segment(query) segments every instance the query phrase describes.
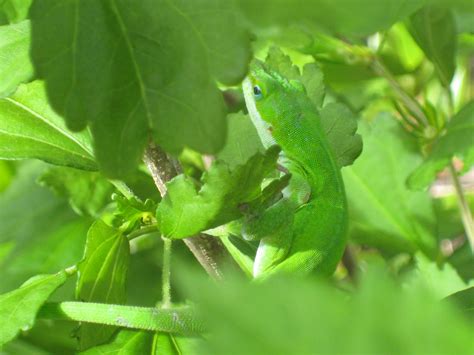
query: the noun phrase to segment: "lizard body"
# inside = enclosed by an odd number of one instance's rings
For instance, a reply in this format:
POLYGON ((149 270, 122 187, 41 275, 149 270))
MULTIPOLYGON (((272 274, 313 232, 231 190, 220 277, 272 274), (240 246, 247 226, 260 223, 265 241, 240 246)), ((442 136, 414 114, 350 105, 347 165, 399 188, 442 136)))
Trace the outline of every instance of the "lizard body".
POLYGON ((277 272, 296 272, 307 273, 314 271, 323 274, 332 274, 343 252, 346 240, 347 224, 347 203, 341 174, 326 136, 321 126, 318 111, 299 82, 289 81, 276 72, 266 68, 264 64, 257 63, 243 85, 246 104, 252 120, 265 147, 277 144, 282 148, 283 155, 279 161, 292 175, 288 188, 283 192, 284 198, 293 202, 291 208, 286 207, 287 214, 295 214, 290 218, 286 218, 285 223, 291 223, 291 232, 286 231, 275 237, 269 233, 261 238, 255 262, 254 277, 264 276, 277 272))

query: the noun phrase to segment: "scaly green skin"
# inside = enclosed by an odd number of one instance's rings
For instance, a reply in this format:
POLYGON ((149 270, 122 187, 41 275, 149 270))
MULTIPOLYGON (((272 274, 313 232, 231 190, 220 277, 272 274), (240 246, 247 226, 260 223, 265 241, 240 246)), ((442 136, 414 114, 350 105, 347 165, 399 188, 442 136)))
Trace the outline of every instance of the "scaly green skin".
MULTIPOLYGON (((289 193, 287 190, 287 198, 301 202, 294 215, 292 239, 285 257, 274 266, 264 271, 254 272, 254 276, 267 276, 277 272, 306 273, 314 271, 323 274, 332 274, 342 255, 346 241, 348 216, 346 199, 342 177, 324 132, 321 127, 317 110, 307 96, 300 83, 289 82, 277 73, 265 68, 264 64, 257 63, 244 83, 244 91, 246 103, 253 121, 265 146, 277 143, 282 149, 284 156, 281 161, 292 175, 289 193), (262 95, 254 95, 254 86, 261 88, 262 95)), ((257 252, 257 258, 264 257, 257 252)), ((261 243, 259 249, 266 246, 261 243)))

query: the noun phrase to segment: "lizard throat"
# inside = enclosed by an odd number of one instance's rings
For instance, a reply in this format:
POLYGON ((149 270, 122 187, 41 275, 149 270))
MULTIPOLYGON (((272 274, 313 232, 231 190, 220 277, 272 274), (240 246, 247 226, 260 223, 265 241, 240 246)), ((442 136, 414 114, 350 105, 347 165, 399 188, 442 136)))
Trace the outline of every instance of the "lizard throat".
POLYGON ((262 143, 265 148, 269 148, 271 146, 276 144, 275 140, 271 133, 272 128, 267 122, 263 120, 260 114, 257 109, 253 91, 253 85, 249 78, 246 78, 243 82, 242 86, 247 109, 249 113, 251 119, 253 123, 257 130, 259 136, 262 143))

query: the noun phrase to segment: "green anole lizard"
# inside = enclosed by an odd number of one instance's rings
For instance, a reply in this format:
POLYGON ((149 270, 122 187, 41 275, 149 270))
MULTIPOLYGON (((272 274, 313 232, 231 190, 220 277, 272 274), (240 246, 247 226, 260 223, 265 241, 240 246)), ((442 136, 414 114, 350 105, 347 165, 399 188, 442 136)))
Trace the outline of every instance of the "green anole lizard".
POLYGON ((333 272, 343 252, 346 241, 347 221, 347 208, 345 192, 340 170, 325 134, 321 126, 318 111, 307 95, 301 83, 289 80, 257 61, 243 84, 245 100, 251 118, 265 147, 277 144, 281 147, 283 153, 278 162, 291 174, 290 184, 283 192, 283 198, 267 210, 246 228, 244 222, 244 235, 249 239, 260 239, 253 270, 254 277, 264 277, 279 272, 304 273, 315 271, 321 274, 329 274, 333 272))

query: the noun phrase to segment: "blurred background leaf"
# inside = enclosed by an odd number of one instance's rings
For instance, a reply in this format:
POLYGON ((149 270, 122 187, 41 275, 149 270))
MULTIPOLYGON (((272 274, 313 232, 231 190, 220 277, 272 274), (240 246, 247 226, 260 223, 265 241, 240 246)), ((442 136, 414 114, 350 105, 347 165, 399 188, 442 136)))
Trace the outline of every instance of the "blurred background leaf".
POLYGON ((386 29, 396 22, 404 19, 424 4, 423 0, 387 0, 383 1, 371 0, 344 0, 336 2, 328 0, 261 0, 257 2, 250 0, 239 0, 242 11, 256 25, 274 26, 276 24, 285 25, 301 21, 306 21, 316 23, 332 31, 345 35, 362 36, 386 29))
POLYGON ((450 9, 433 6, 425 6, 410 17, 409 24, 409 28, 411 33, 418 44, 422 48, 428 59, 432 61, 435 67, 441 81, 444 86, 449 86, 454 74, 455 68, 456 30, 452 12, 450 9))
POLYGON ((430 196, 425 192, 413 192, 406 187, 405 182, 410 171, 422 162, 422 158, 419 152, 416 140, 409 135, 394 118, 388 115, 380 115, 371 124, 364 122, 359 122, 359 131, 363 138, 364 146, 362 154, 351 167, 344 168, 342 171, 349 203, 350 215, 350 232, 351 238, 361 244, 378 248, 388 253, 407 252, 412 253, 420 249, 431 257, 435 257, 437 253, 437 241, 435 237, 435 216, 430 196))
POLYGON ((398 286, 382 271, 371 268, 361 281, 356 293, 348 293, 316 280, 280 279, 266 284, 251 284, 239 282, 228 282, 220 285, 198 282, 199 278, 185 277, 185 287, 197 302, 204 318, 209 321, 211 332, 201 354, 289 354, 328 353, 468 353, 474 350, 472 339, 473 326, 450 304, 441 303, 421 285, 405 291, 398 286), (339 340, 344 333, 344 341, 339 340))
POLYGON ((36 184, 36 179, 46 169, 43 163, 30 161, 18 165, 14 180, 10 185, 0 196, 0 247, 5 251, 0 259, 0 292, 8 291, 18 286, 27 279, 37 274, 56 272, 61 269, 72 265, 81 260, 85 241, 86 232, 91 222, 90 218, 81 218, 74 214, 65 200, 54 196, 50 191, 36 184))
POLYGON ((419 189, 425 187, 436 179, 436 174, 449 165, 454 157, 462 159, 463 163, 462 171, 466 171, 474 165, 474 146, 473 142, 474 132, 474 101, 472 101, 459 112, 455 115, 447 125, 445 134, 439 137, 433 144, 432 150, 424 162, 413 173, 409 178, 408 182, 410 187, 419 189))
POLYGON ((0 53, 8 53, 8 55, 0 55, 0 98, 4 97, 14 92, 20 83, 26 82, 33 78, 33 68, 29 58, 30 36, 30 21, 23 21, 17 24, 0 26, 0 53))
POLYGON ((18 22, 27 18, 29 9, 31 4, 33 0, 0 0, 0 16, 3 14, 8 21, 12 23, 18 22))

